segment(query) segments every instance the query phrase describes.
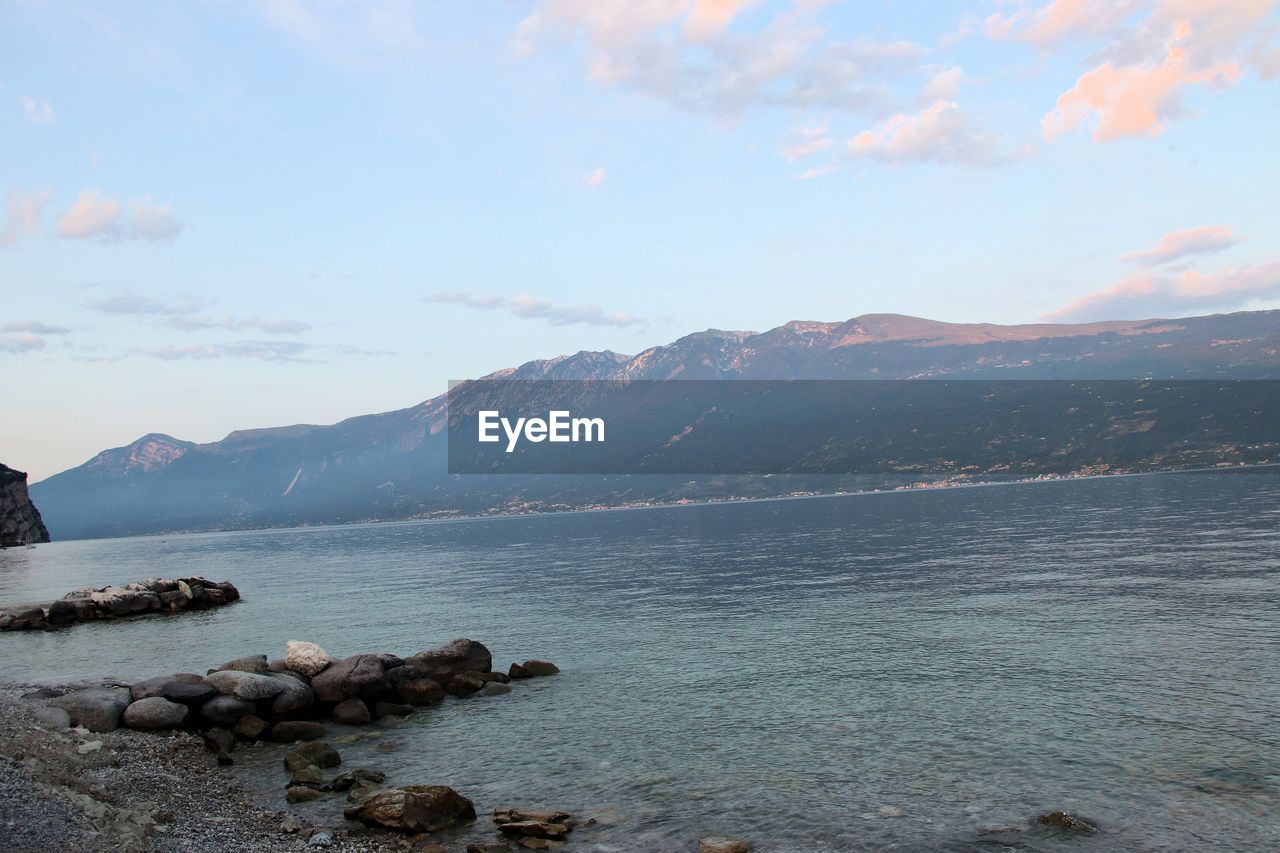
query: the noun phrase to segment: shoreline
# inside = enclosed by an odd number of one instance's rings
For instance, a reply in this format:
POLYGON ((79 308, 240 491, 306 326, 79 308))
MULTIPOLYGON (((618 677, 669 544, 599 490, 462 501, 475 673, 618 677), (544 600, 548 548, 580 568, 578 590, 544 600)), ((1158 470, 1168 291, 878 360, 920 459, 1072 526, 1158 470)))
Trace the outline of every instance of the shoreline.
MULTIPOLYGON (((37 704, 20 698, 38 685, 0 681, 0 802, 7 822, 5 848, 12 851, 42 851, 64 849, 133 851, 147 850, 216 853, 220 851, 307 850, 308 844, 304 836, 282 829, 285 813, 265 808, 228 773, 216 766, 198 736, 184 732, 162 735, 123 729, 98 734, 76 729, 58 731, 42 726, 33 714, 37 704)), ((341 851, 379 851, 388 847, 335 832, 331 849, 341 851)))
MULTIPOLYGON (((121 536, 74 539, 57 539, 43 545, 65 542, 88 542, 180 536, 200 536, 310 531, 361 527, 482 522, 491 520, 556 517, 574 515, 769 503, 776 502, 941 492, 978 488, 1048 484, 1167 475, 1226 472, 1280 468, 1280 462, 1258 462, 1254 463, 1230 463, 1211 466, 1084 474, 1068 474, 1017 479, 903 486, 879 489, 779 495, 760 497, 730 497, 617 506, 595 506, 557 510, 543 510, 527 512, 497 512, 475 515, 437 516, 394 519, 370 519, 347 522, 198 530, 179 530, 151 533, 137 533, 121 536)), ((0 551, 39 547, 36 543, 0 551)))

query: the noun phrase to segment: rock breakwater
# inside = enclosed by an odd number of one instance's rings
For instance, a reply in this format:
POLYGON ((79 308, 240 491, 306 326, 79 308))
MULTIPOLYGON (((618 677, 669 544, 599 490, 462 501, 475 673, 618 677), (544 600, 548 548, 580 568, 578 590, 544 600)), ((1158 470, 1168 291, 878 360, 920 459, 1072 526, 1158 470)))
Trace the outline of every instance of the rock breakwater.
POLYGON ((0 631, 35 630, 52 630, 83 622, 114 619, 150 613, 173 613, 214 608, 240 600, 239 590, 229 581, 213 582, 197 576, 177 579, 149 579, 120 587, 108 586, 99 589, 85 588, 74 590, 53 602, 13 606, 0 610, 0 631))

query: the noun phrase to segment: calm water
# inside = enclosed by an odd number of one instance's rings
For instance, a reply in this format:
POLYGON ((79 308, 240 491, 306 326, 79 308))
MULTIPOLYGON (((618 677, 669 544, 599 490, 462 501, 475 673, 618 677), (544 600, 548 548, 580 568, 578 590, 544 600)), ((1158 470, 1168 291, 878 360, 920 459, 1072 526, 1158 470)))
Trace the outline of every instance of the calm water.
MULTIPOLYGON (((253 651, 279 656, 288 638, 312 639, 337 656, 381 649, 407 654, 464 634, 486 642, 500 664, 537 655, 560 663, 563 675, 519 685, 513 695, 448 703, 397 726, 373 726, 375 738, 339 744, 348 764, 386 767, 395 783, 449 783, 474 799, 482 815, 497 805, 549 806, 600 818, 601 827, 576 833, 571 850, 687 849, 701 834, 742 834, 763 850, 1275 850, 1280 846, 1280 471, 1185 474, 667 510, 63 543, 0 553, 0 602, 52 598, 78 585, 191 573, 235 580, 246 600, 217 612, 84 626, 50 635, 0 635, 0 679, 198 670, 253 651), (1090 817, 1103 828, 1097 836, 1065 839, 1027 827, 1031 816, 1060 807, 1090 817)), ((282 806, 278 746, 239 752, 238 772, 282 806), (265 783, 245 765, 270 765, 265 783)))

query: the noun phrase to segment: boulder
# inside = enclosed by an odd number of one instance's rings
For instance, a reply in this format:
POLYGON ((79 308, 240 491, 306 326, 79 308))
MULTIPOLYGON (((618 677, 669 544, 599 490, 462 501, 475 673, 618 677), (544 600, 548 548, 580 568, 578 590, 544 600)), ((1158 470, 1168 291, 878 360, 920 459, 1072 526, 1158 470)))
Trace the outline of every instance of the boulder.
POLYGON ((531 678, 532 674, 527 671, 522 665, 513 662, 509 668, 508 674, 510 679, 524 679, 531 678))
POLYGON ((243 716, 255 713, 256 707, 253 703, 230 696, 220 696, 215 697, 202 705, 200 711, 202 717, 207 721, 217 726, 233 727, 243 716))
POLYGON ((460 638, 436 649, 420 652, 412 657, 425 668, 425 675, 445 683, 453 676, 466 672, 489 672, 493 670, 491 653, 484 645, 476 641, 464 638, 460 638))
POLYGON ((54 707, 39 707, 34 710, 35 719, 44 727, 57 730, 66 729, 71 726, 71 719, 69 714, 65 709, 54 707))
POLYGON ((131 693, 134 701, 155 697, 162 697, 171 701, 189 705, 200 705, 217 695, 217 689, 201 676, 189 673, 179 673, 171 675, 160 676, 132 684, 131 693))
POLYGON ((271 736, 274 741, 285 743, 292 743, 300 740, 305 741, 318 740, 325 735, 326 729, 322 724, 310 721, 283 721, 275 724, 271 731, 271 736))
POLYGON ((319 790, 309 786, 297 785, 287 787, 286 794, 286 801, 290 803, 298 803, 311 801, 320 798, 324 794, 319 790))
POLYGON ((288 668, 284 659, 274 659, 269 662, 267 669, 268 673, 273 673, 292 672, 288 668))
POLYGON ((62 627, 70 625, 78 621, 88 612, 88 608, 72 600, 60 599, 51 603, 48 609, 47 620, 50 625, 56 627, 62 627))
POLYGON ((378 702, 374 704, 373 715, 375 719, 381 719, 390 716, 406 716, 413 713, 414 709, 411 705, 387 702, 378 702))
POLYGON ((486 696, 495 696, 505 694, 512 692, 512 687, 508 684, 493 681, 486 683, 482 692, 486 696))
POLYGON ((41 607, 34 607, 21 611, 8 614, 11 618, 5 630, 47 630, 52 627, 45 619, 45 610, 41 607))
POLYGON ((91 688, 70 693, 52 700, 51 705, 67 711, 72 723, 95 732, 112 731, 118 727, 124 711, 130 703, 131 696, 129 688, 91 688))
POLYGON ((699 853, 748 853, 749 847, 748 842, 738 839, 716 838, 704 838, 699 841, 699 853))
POLYGON ((452 677, 446 687, 446 691, 451 695, 462 697, 477 692, 485 686, 485 682, 480 679, 477 673, 467 672, 452 677))
POLYGON ((370 711, 365 702, 356 698, 345 700, 336 705, 332 712, 333 719, 339 723, 349 725, 365 725, 371 721, 370 711))
POLYGON ((269 724, 264 720, 252 714, 248 714, 242 717, 233 728, 233 733, 244 740, 260 740, 269 728, 269 724))
POLYGON ((432 704, 441 700, 445 694, 444 690, 438 682, 433 679, 425 678, 419 678, 400 682, 396 688, 396 693, 400 700, 407 704, 416 706, 432 704))
POLYGON ((491 682, 508 683, 510 679, 509 675, 501 672, 493 671, 495 672, 482 672, 476 674, 485 683, 491 682))
POLYGON ((564 812, 535 811, 512 808, 500 808, 494 810, 493 819, 502 834, 519 839, 562 839, 572 830, 574 823, 570 815, 564 812))
POLYGON ((444 786, 408 786, 375 793, 363 802, 347 807, 344 811, 345 816, 370 826, 412 833, 433 832, 461 823, 474 820, 476 815, 473 803, 451 788, 444 786))
POLYGON ((353 698, 372 698, 390 691, 391 683, 386 674, 387 665, 382 655, 356 655, 331 664, 312 679, 311 686, 318 700, 325 702, 336 703, 353 698))
POLYGON ((285 654, 284 663, 288 669, 299 673, 309 678, 316 676, 331 664, 331 659, 321 647, 314 643, 304 641, 288 640, 285 645, 285 654))
POLYGON ((249 702, 274 698, 285 690, 285 684, 277 678, 271 676, 251 673, 235 670, 214 671, 206 676, 206 680, 216 688, 219 693, 249 702))
POLYGON ((154 730, 175 728, 183 724, 188 717, 189 709, 186 705, 173 702, 160 696, 154 696, 136 701, 129 705, 123 713, 123 723, 130 728, 142 730, 154 730))
POLYGON ((365 768, 355 768, 337 775, 331 782, 331 788, 336 791, 346 791, 359 784, 372 785, 382 784, 386 777, 384 772, 365 768))
POLYGON ((283 685, 283 689, 272 701, 270 712, 275 716, 281 717, 310 706, 315 700, 314 692, 303 680, 290 673, 270 673, 269 677, 283 685))
POLYGON ((560 672, 559 668, 554 664, 548 661, 538 660, 535 659, 531 660, 526 660, 520 667, 527 673, 529 677, 551 676, 560 672))
POLYGON ((268 672, 268 662, 265 655, 252 655, 227 662, 217 667, 215 671, 238 671, 262 675, 268 672))
POLYGON ((322 768, 331 768, 339 766, 341 762, 340 754, 332 747, 321 741, 312 741, 295 748, 284 755, 284 765, 286 770, 294 770, 311 765, 322 768))

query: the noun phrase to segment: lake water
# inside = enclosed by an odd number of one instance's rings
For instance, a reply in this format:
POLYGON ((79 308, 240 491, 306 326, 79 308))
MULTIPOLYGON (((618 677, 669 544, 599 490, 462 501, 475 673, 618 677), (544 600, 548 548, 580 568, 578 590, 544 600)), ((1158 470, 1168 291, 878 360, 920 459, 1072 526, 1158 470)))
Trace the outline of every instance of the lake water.
MULTIPOLYGON (((385 767, 392 783, 450 784, 475 801, 483 822, 462 836, 488 834, 486 813, 501 804, 554 807, 598 818, 601 826, 576 832, 570 850, 688 850, 702 834, 749 837, 757 850, 1280 850, 1280 469, 1257 469, 625 512, 74 542, 0 552, 0 602, 53 598, 77 586, 193 573, 236 582, 245 601, 218 611, 80 626, 52 634, 0 634, 0 679, 74 675, 147 675, 204 668, 251 652, 281 656, 285 639, 313 639, 337 657, 370 650, 408 654, 463 635, 486 642, 499 665, 536 656, 558 662, 562 675, 519 684, 510 696, 449 701, 397 725, 374 725, 372 739, 339 743, 346 764, 385 767), (1097 835, 1067 838, 1029 825, 1035 814, 1063 808, 1097 821, 1097 835)), ((277 808, 283 805, 278 747, 238 750, 237 772, 277 808)), ((334 823, 341 795, 308 810, 334 823)))

